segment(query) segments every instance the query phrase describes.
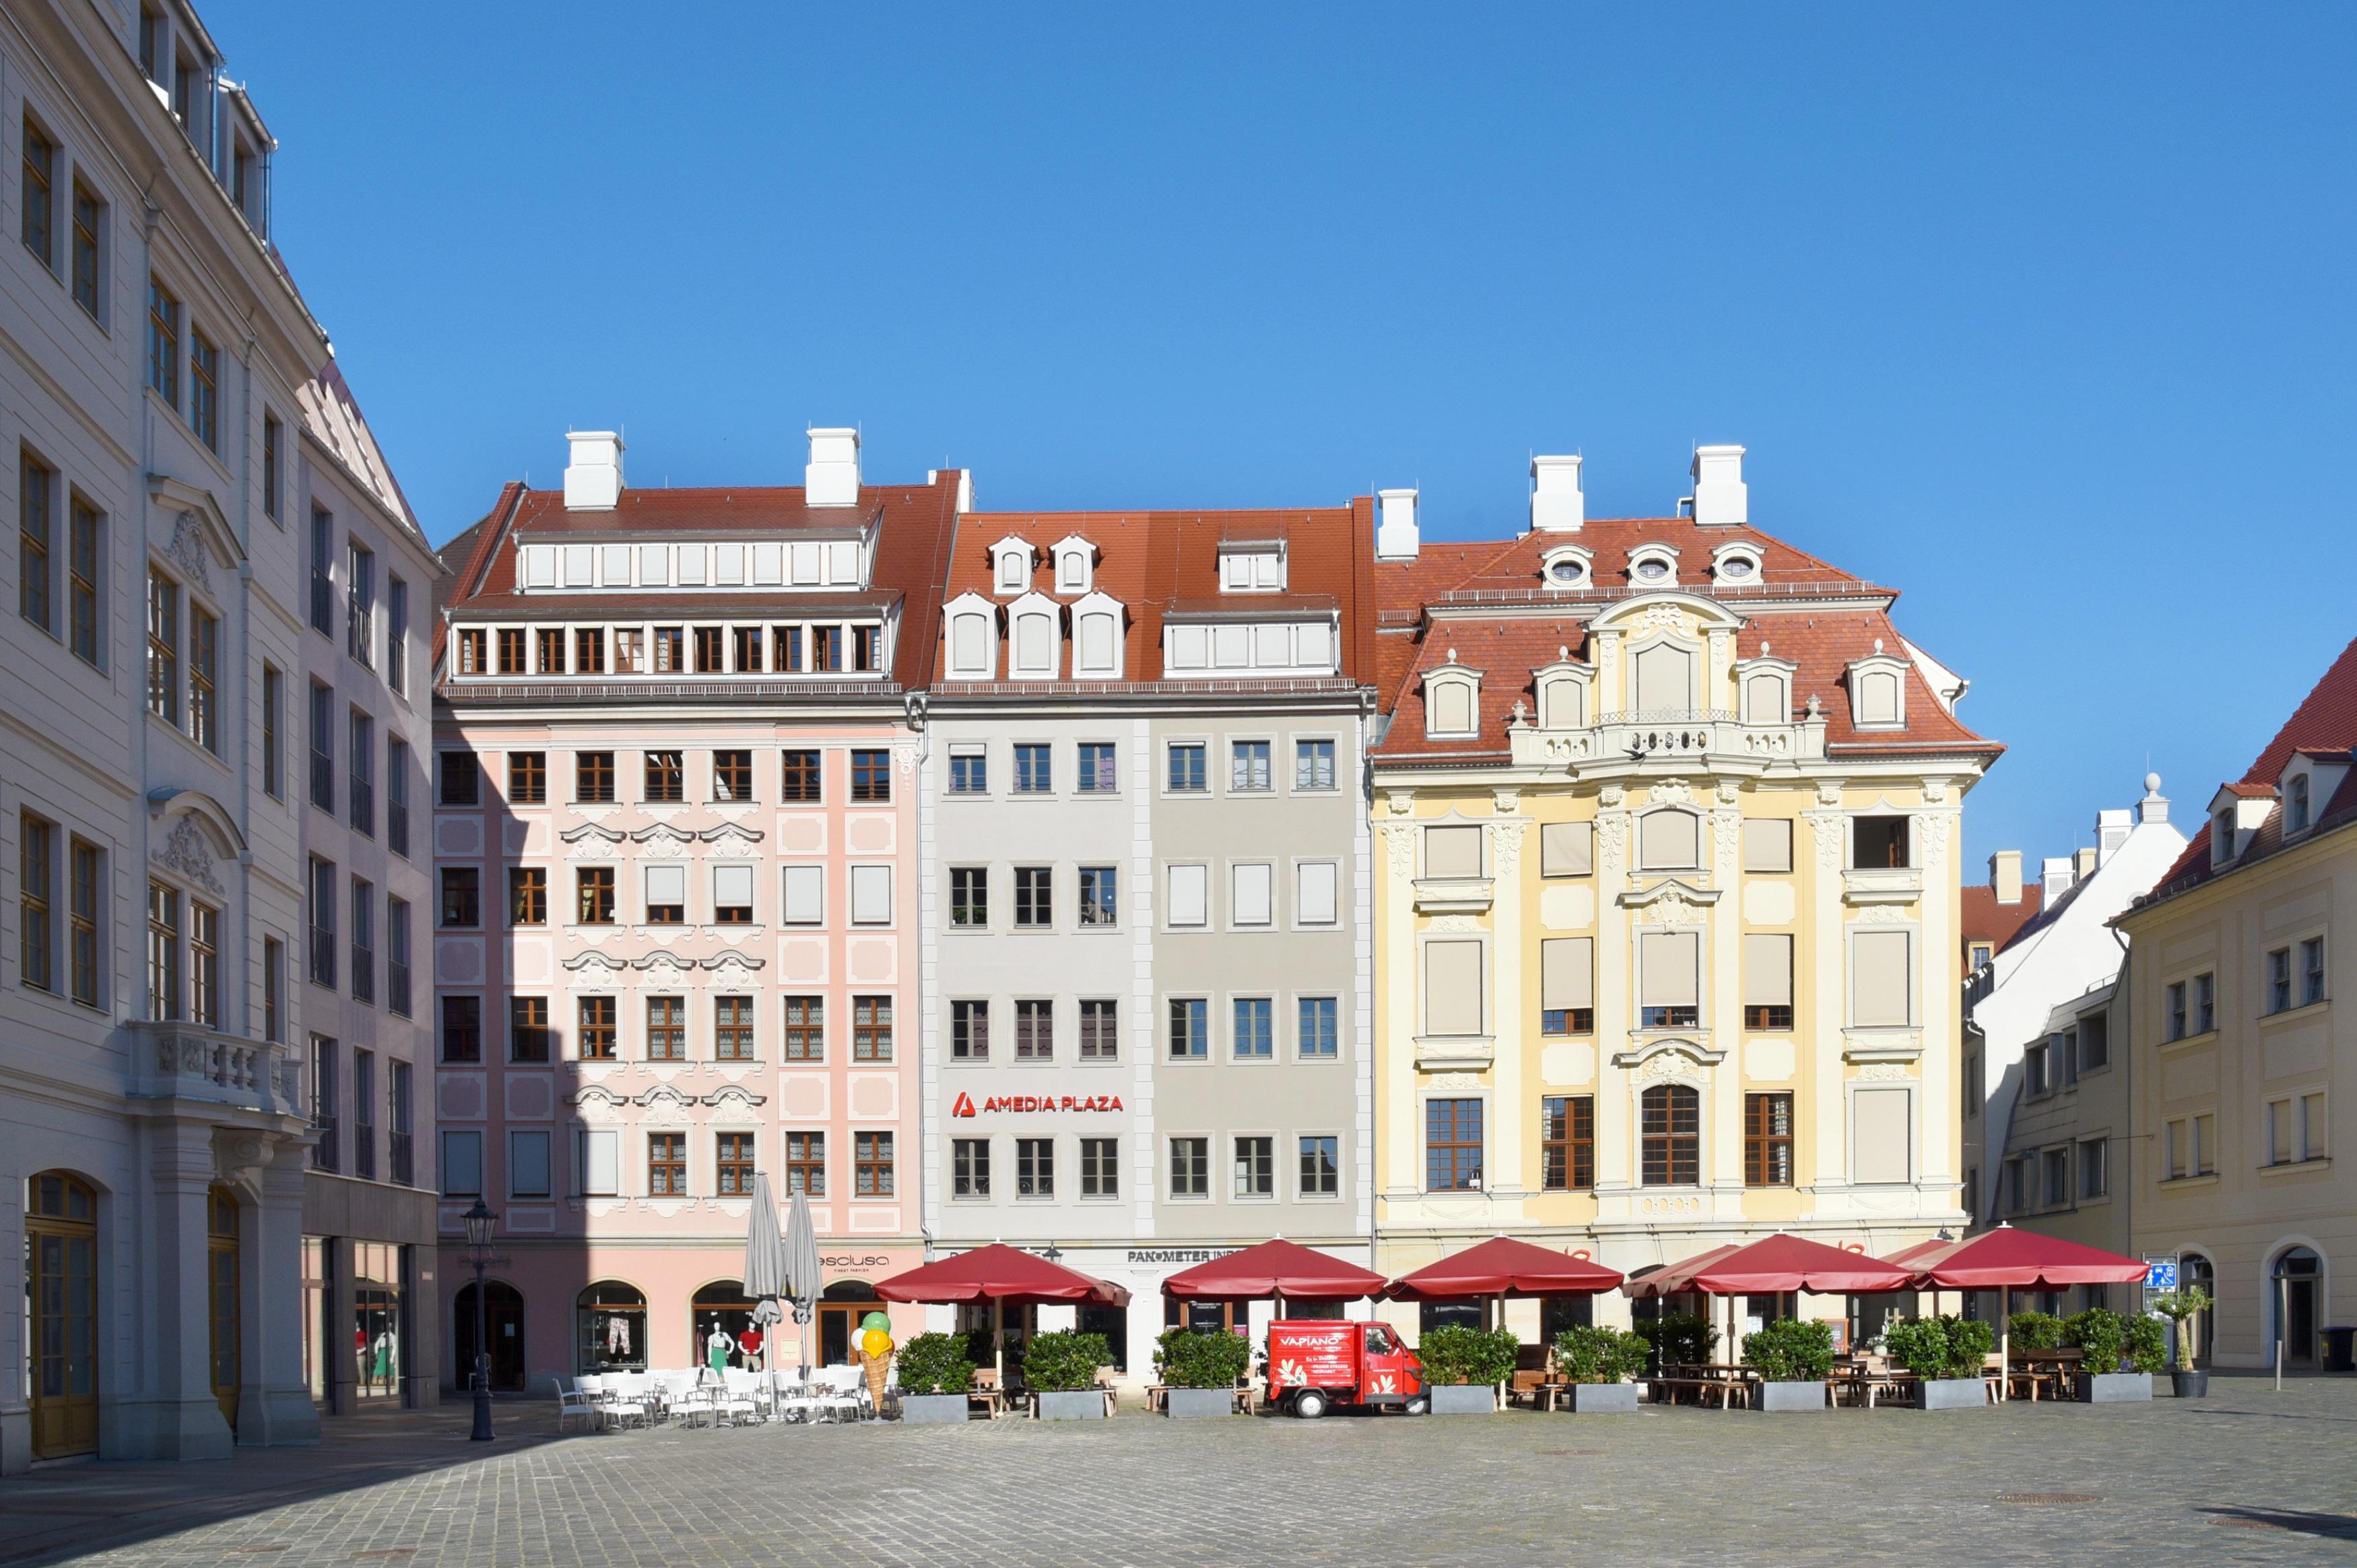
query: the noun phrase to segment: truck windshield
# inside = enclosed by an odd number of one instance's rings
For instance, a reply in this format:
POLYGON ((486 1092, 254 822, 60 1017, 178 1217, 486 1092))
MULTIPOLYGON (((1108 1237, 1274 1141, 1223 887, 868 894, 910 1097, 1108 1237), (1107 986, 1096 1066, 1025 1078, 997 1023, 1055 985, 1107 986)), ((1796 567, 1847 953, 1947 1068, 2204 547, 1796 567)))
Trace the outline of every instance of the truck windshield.
POLYGON ((1391 1354, 1395 1348, 1385 1328, 1376 1325, 1368 1330, 1366 1340, 1366 1349, 1368 1353, 1377 1355, 1391 1354))

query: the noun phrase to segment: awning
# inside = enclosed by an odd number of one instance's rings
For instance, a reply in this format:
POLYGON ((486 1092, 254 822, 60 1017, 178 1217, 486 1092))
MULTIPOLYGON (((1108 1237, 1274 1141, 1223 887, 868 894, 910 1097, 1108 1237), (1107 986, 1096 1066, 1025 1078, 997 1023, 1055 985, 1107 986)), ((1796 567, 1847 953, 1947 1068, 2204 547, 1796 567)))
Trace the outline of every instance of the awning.
POLYGON ((1916 1273, 1918 1288, 1969 1290, 1989 1288, 2054 1289, 2081 1284, 2136 1283, 2148 1272, 2143 1262, 2093 1247, 2029 1230, 2004 1226, 1961 1241, 1935 1243, 1909 1249, 1889 1261, 1916 1273))
POLYGON ((1754 1242, 1720 1248, 1623 1286, 1631 1296, 1657 1296, 1692 1290, 1717 1295, 1780 1294, 1799 1291, 1825 1294, 1892 1292, 1910 1289, 1915 1276, 1912 1270, 1805 1239, 1780 1232, 1754 1242))
POLYGON ((891 1302, 944 1304, 995 1300, 1036 1303, 1077 1303, 1126 1306, 1131 1294, 1120 1286, 1088 1276, 1019 1249, 994 1243, 910 1270, 881 1282, 874 1287, 878 1297, 891 1302))
POLYGON ((1164 1294, 1183 1299, 1262 1299, 1280 1295, 1288 1299, 1355 1299, 1377 1295, 1384 1290, 1385 1277, 1344 1261, 1282 1239, 1274 1239, 1225 1256, 1192 1266, 1168 1277, 1163 1283, 1164 1294))
POLYGON ((1423 1267, 1393 1283, 1383 1294, 1393 1300, 1438 1300, 1487 1296, 1523 1297, 1593 1294, 1620 1287, 1624 1275, 1599 1264, 1511 1237, 1499 1236, 1423 1267))

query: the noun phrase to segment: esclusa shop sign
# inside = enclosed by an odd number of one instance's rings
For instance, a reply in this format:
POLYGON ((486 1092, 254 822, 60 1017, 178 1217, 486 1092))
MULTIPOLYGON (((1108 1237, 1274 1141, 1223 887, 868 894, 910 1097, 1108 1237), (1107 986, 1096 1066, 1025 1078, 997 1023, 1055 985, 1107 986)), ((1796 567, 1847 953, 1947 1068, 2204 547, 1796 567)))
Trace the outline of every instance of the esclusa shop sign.
POLYGON ((1080 1096, 996 1095, 987 1097, 978 1108, 970 1094, 961 1092, 953 1103, 951 1113, 954 1118, 969 1118, 989 1113, 1116 1112, 1124 1110, 1120 1097, 1114 1095, 1080 1096))

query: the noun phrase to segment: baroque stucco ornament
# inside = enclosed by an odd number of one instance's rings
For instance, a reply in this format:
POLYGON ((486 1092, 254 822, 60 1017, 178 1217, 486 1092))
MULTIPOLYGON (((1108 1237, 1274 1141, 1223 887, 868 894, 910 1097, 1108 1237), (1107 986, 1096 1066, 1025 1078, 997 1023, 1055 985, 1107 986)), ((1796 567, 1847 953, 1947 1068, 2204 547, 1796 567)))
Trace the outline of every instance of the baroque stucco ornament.
POLYGON ((178 820, 163 844, 151 853, 151 859, 159 865, 175 872, 219 896, 226 896, 223 886, 215 875, 211 847, 194 816, 184 814, 178 820))
POLYGON ((172 536, 161 553, 199 588, 210 593, 210 552, 202 521, 192 510, 183 510, 178 513, 172 536))

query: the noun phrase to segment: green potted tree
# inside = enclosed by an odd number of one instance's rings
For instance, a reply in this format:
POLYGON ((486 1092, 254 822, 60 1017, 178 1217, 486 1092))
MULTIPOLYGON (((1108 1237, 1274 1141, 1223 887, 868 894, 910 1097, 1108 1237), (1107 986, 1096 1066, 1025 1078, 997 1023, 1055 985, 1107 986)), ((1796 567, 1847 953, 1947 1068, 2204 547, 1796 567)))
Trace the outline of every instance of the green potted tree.
POLYGON ((1155 1357, 1161 1381, 1166 1385, 1163 1412, 1169 1418, 1227 1417, 1236 1413, 1235 1386, 1250 1363, 1251 1345, 1244 1336, 1222 1329, 1200 1331, 1181 1326, 1163 1333, 1155 1357))
POLYGON ((1112 1361, 1108 1342, 1103 1334, 1071 1331, 1056 1331, 1035 1335, 1025 1348, 1023 1362, 1026 1384, 1036 1399, 1038 1414, 1042 1420, 1102 1420, 1107 1415, 1106 1398, 1096 1387, 1097 1369, 1112 1361))
POLYGON ((1834 1354, 1831 1326, 1822 1321, 1784 1319, 1770 1324, 1743 1337, 1744 1359, 1758 1370, 1760 1380, 1757 1409, 1776 1413, 1827 1409, 1828 1384, 1834 1354))
POLYGON ((2132 1332, 2130 1319, 2104 1308, 2090 1308, 2062 1321, 2062 1341, 2083 1351, 2077 1380, 2077 1398, 2088 1403, 2150 1401, 2152 1390, 2151 1374, 2160 1369, 2161 1339, 2158 1323, 2148 1318, 2133 1319, 2150 1325, 2150 1332, 2132 1332))
POLYGON ((1987 1324, 1949 1316, 1895 1321, 1883 1335, 1884 1351, 1908 1367, 1918 1377, 1916 1408, 1926 1410, 1980 1409, 1986 1405, 1986 1388, 1984 1379, 1984 1360, 1995 1345, 1995 1334, 1987 1324))
POLYGON ((2212 1305, 2212 1297, 2200 1286, 2188 1286, 2148 1298, 2147 1307, 2172 1321, 2170 1338, 2176 1352, 2172 1372, 2173 1393, 2179 1398, 2206 1398, 2208 1371, 2196 1369, 2191 1320, 2212 1305))
POLYGON ((1576 1413, 1636 1413, 1639 1386, 1631 1380, 1644 1371, 1652 1348, 1641 1335, 1605 1326, 1576 1326, 1561 1331, 1555 1343, 1556 1368, 1569 1382, 1571 1410, 1576 1413))
POLYGON ((1647 1370, 1658 1375, 1670 1366, 1706 1363, 1710 1359, 1721 1335, 1705 1316, 1674 1314, 1634 1323, 1634 1332, 1648 1344, 1651 1353, 1647 1370))
POLYGON ((1493 1413, 1497 1408, 1497 1388, 1512 1376, 1520 1342, 1509 1328, 1485 1330, 1446 1325, 1426 1332, 1416 1349, 1430 1394, 1431 1414, 1493 1413))
POLYGON ((965 1337, 943 1332, 915 1335, 896 1353, 902 1421, 911 1424, 962 1423, 970 1418, 968 1396, 975 1369, 965 1337))

